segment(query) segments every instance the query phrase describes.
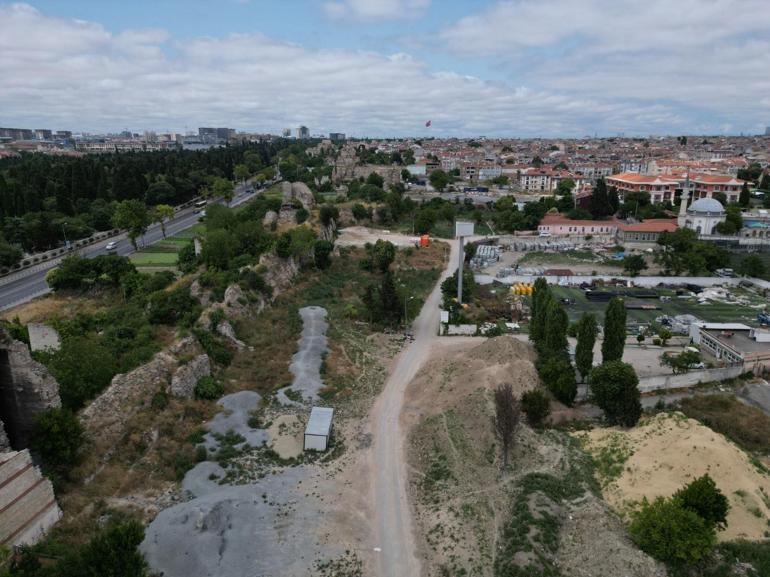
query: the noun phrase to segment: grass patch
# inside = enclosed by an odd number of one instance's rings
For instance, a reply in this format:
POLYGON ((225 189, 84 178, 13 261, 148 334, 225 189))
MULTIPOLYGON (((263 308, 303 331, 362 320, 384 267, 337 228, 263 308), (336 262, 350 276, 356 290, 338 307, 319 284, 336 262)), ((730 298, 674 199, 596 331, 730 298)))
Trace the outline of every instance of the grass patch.
POLYGON ((697 420, 717 432, 725 436, 747 451, 763 454, 770 454, 770 418, 757 408, 746 405, 731 395, 705 395, 689 398, 685 398, 680 401, 681 411, 688 416, 697 420))
POLYGON ((150 266, 174 266, 178 261, 178 253, 174 252, 160 252, 151 251, 147 252, 139 252, 131 254, 129 257, 132 263, 137 267, 150 266))

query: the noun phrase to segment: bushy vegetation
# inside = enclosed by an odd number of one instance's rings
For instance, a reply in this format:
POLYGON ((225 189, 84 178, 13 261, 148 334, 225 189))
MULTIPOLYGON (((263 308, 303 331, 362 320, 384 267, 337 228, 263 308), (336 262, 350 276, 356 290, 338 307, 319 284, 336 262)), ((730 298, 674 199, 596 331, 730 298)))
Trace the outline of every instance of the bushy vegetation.
POLYGON ((194 390, 196 398, 210 400, 218 399, 224 392, 224 385, 218 380, 210 375, 199 379, 195 386, 194 390))
POLYGON ((644 500, 641 506, 633 515, 629 531, 641 549, 675 569, 706 567, 716 544, 716 531, 726 528, 726 517, 729 506, 726 498, 716 486, 710 476, 705 475, 690 483, 669 498, 658 497, 651 503, 644 500))
POLYGON ((39 456, 42 461, 45 472, 54 477, 65 476, 73 466, 78 464, 80 457, 80 449, 84 440, 84 432, 82 426, 76 416, 67 408, 53 408, 39 414, 36 418, 31 447, 34 453, 39 456))
POLYGON ((522 409, 525 414, 530 425, 534 427, 540 427, 550 413, 550 399, 546 392, 538 388, 526 392, 522 395, 521 402, 522 409))
POLYGON ((770 454, 770 418, 757 408, 746 405, 731 395, 705 395, 685 398, 680 400, 680 408, 686 415, 699 421, 710 428, 723 435, 750 452, 765 454, 770 454))
POLYGON ((634 426, 638 421, 642 412, 637 376, 632 366, 621 361, 616 360, 605 362, 591 370, 590 386, 592 397, 595 403, 601 408, 608 423, 613 425, 634 426))

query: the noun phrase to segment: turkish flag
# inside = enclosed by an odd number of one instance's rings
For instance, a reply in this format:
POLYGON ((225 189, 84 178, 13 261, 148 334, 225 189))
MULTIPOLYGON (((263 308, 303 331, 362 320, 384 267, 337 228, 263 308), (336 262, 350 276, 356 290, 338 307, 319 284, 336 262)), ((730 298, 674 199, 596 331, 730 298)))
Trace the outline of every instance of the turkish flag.
POLYGON ((429 119, 425 124, 426 127, 430 127, 432 123, 431 119, 430 121, 429 119))

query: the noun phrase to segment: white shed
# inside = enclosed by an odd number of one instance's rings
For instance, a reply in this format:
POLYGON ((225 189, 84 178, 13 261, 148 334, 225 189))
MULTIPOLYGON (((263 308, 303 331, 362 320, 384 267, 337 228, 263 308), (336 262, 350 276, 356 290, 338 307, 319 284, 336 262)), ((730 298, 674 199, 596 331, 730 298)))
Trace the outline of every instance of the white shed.
POLYGON ((322 407, 312 407, 309 419, 304 434, 304 450, 311 450, 324 451, 327 449, 332 430, 332 422, 334 409, 322 407))

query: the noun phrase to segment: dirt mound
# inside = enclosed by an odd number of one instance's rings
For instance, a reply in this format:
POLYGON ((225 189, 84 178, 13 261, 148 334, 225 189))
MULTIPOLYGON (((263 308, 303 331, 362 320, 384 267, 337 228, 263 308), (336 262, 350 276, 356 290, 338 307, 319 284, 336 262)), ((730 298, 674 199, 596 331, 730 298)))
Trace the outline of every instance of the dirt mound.
POLYGON ((407 401, 403 417, 410 429, 408 447, 411 499, 424 574, 430 576, 467 574, 488 577, 514 571, 518 574, 540 574, 562 568, 565 575, 600 577, 659 577, 667 574, 661 566, 635 548, 615 514, 590 488, 595 487, 590 462, 570 436, 554 431, 537 432, 524 425, 519 428, 508 469, 502 470, 499 446, 492 429, 493 403, 491 389, 501 383, 510 382, 518 395, 537 384, 533 350, 528 344, 506 336, 480 341, 476 339, 443 339, 406 391, 407 401))
POLYGON ((770 513, 770 476, 755 465, 747 454, 724 437, 698 422, 679 413, 666 413, 655 416, 631 430, 597 429, 584 434, 586 448, 609 465, 603 469, 611 474, 605 476, 604 496, 612 506, 622 514, 626 513, 633 504, 644 498, 652 499, 658 496, 668 496, 696 478, 708 473, 730 501, 727 530, 717 534, 721 541, 742 538, 755 540, 764 538, 770 513))
POLYGON ((503 383, 511 383, 517 396, 535 387, 539 380, 533 364, 535 356, 533 348, 528 344, 508 336, 502 336, 485 340, 477 345, 478 339, 469 344, 467 339, 454 343, 454 339, 448 344, 442 342, 431 351, 430 361, 425 363, 406 393, 406 403, 420 408, 420 414, 434 414, 447 408, 478 388, 491 389, 503 383))

